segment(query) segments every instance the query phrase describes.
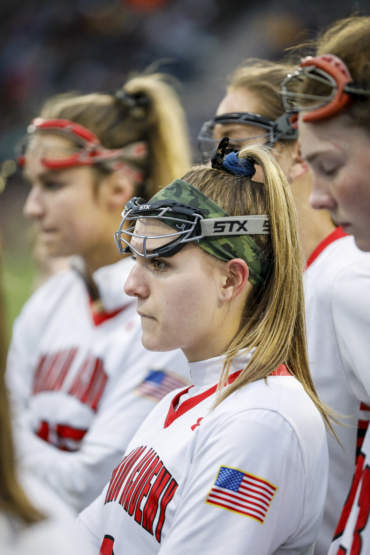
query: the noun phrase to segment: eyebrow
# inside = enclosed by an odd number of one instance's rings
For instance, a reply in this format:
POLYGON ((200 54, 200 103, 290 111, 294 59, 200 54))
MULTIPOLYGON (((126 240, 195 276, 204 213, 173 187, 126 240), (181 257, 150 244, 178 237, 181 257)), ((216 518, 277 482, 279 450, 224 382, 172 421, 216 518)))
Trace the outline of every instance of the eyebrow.
MULTIPOLYGON (((60 171, 45 170, 47 171, 40 173, 38 173, 35 177, 35 179, 37 179, 41 181, 45 181, 48 179, 57 177, 60 173, 60 171)), ((32 183, 34 181, 33 180, 26 171, 23 171, 23 176, 28 182, 32 183)))

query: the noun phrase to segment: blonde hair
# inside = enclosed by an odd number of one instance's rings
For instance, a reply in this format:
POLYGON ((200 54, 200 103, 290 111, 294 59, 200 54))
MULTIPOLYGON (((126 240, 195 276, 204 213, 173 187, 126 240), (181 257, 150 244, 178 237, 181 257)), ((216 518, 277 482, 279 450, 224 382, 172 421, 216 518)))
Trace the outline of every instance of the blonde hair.
POLYGON ((335 419, 329 408, 318 398, 310 373, 306 345, 305 320, 305 307, 302 272, 303 268, 303 259, 298 234, 297 217, 290 188, 280 167, 265 147, 254 145, 241 150, 239 157, 251 159, 263 169, 264 183, 255 182, 248 178, 229 174, 225 172, 203 166, 199 166, 186 173, 183 179, 195 187, 220 206, 231 216, 267 214, 270 220, 271 235, 253 236, 254 241, 271 261, 271 269, 264 288, 260 289, 254 287, 246 302, 239 332, 234 339, 225 354, 225 363, 219 383, 219 392, 215 407, 237 390, 259 379, 266 378, 281 365, 285 364, 289 370, 300 382, 320 412, 328 428, 332 430, 329 418, 335 419), (255 349, 251 360, 234 382, 226 388, 223 387, 229 374, 231 363, 242 350, 249 351, 255 349))
POLYGON ((284 112, 281 101, 280 92, 280 86, 286 75, 296 68, 287 62, 271 62, 264 60, 251 58, 246 60, 234 71, 229 80, 228 92, 244 88, 255 94, 259 104, 259 114, 269 120, 274 121, 280 117, 284 112))
POLYGON ((70 94, 53 97, 47 101, 41 111, 40 116, 46 119, 67 119, 80 124, 96 134, 104 147, 111 149, 117 149, 138 141, 148 142, 149 159, 137 164, 138 168, 144 170, 145 176, 140 192, 147 199, 151 198, 159 189, 175 179, 191 166, 190 146, 185 116, 176 93, 161 74, 150 75, 138 75, 128 80, 122 88, 122 96, 98 93, 83 95, 70 94))
MULTIPOLYGON (((360 16, 353 16, 334 23, 313 42, 296 47, 302 51, 308 48, 311 55, 313 46, 316 52, 313 55, 319 56, 325 54, 332 54, 337 56, 345 63, 349 70, 354 81, 361 84, 364 89, 370 90, 370 17, 360 16)), ((353 101, 345 113, 351 116, 355 124, 370 131, 370 97, 365 97, 353 96, 353 101)), ((300 88, 301 92, 320 94, 322 87, 318 82, 310 80, 305 80, 300 88)))

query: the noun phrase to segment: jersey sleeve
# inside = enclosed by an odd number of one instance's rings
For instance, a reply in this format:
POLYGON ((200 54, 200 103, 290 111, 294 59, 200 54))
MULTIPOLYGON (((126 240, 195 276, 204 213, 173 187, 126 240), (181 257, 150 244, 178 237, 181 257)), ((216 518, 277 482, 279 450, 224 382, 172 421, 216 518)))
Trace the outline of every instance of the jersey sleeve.
MULTIPOLYGON (((190 472, 181 492, 180 488, 181 502, 159 551, 160 555, 188 555, 189 545, 194 553, 210 554, 217 553, 220 545, 227 546, 227 551, 236 555, 251 553, 267 555, 280 552, 277 548, 289 541, 289 554, 309 553, 318 531, 321 520, 325 498, 327 474, 326 442, 322 436, 315 468, 308 464, 306 454, 302 449, 295 433, 289 423, 277 413, 263 409, 254 409, 237 415, 220 425, 215 423, 208 436, 199 441, 192 456, 190 472)), ((200 425, 198 434, 202 434, 200 425)))
POLYGON ((369 404, 370 400, 370 374, 369 370, 370 350, 370 343, 367 339, 370 335, 370 263, 357 261, 338 275, 333 285, 332 294, 332 314, 338 345, 349 387, 358 399, 363 402, 369 404))
MULTIPOLYGON (((32 418, 27 409, 19 411, 15 437, 23 466, 32 472, 47 484, 67 503, 78 511, 82 510, 98 496, 110 477, 112 470, 121 460, 129 442, 156 404, 156 400, 138 395, 135 388, 127 386, 125 372, 110 390, 108 394, 102 401, 88 431, 84 437, 79 451, 69 452, 60 450, 36 436, 31 428, 30 422, 32 418)), ((182 353, 173 352, 167 356, 164 362, 172 368, 176 366, 177 357, 182 353)), ((131 375, 139 372, 142 361, 139 356, 135 363, 128 360, 131 375)), ((186 382, 185 375, 180 378, 186 382)), ((151 357, 155 360, 155 354, 151 357)))

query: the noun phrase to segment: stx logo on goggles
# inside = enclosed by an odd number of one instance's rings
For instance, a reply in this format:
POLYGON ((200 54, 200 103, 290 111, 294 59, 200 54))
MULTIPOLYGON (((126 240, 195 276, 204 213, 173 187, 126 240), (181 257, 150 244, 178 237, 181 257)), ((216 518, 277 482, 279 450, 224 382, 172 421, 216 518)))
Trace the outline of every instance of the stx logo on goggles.
POLYGON ((258 216, 219 218, 213 218, 202 220, 201 224, 203 236, 226 235, 242 235, 265 234, 269 234, 270 232, 268 216, 258 216))
POLYGON ((246 226, 248 222, 247 220, 243 221, 231 221, 219 222, 215 222, 213 228, 214 232, 222 233, 225 232, 226 227, 229 226, 228 228, 228 232, 231 233, 233 232, 235 227, 235 232, 237 233, 241 231, 246 231, 244 232, 248 233, 248 228, 247 230, 246 226))

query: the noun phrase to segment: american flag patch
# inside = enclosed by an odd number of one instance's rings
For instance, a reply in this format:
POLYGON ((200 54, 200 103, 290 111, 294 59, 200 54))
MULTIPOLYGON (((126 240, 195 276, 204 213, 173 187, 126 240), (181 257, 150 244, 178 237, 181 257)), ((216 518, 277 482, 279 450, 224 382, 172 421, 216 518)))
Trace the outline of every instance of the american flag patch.
POLYGON ((138 395, 147 397, 157 402, 170 392, 175 389, 184 387, 189 384, 179 376, 164 370, 150 370, 144 381, 134 390, 138 395))
POLYGON ((269 482, 258 477, 226 466, 221 466, 215 482, 206 499, 206 503, 252 518, 263 524, 267 513, 276 492, 278 488, 269 482))

